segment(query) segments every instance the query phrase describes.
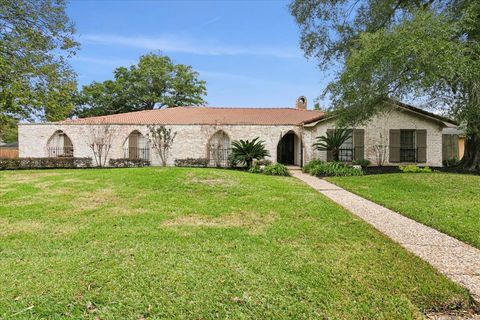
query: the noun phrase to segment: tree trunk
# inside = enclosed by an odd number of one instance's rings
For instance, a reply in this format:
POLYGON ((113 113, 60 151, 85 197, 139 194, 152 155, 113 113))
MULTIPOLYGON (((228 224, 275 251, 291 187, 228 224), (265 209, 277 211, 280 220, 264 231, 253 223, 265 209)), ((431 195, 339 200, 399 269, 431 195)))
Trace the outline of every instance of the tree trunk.
POLYGON ((466 170, 471 171, 480 171, 480 136, 478 133, 475 133, 467 135, 465 146, 465 151, 463 159, 461 160, 460 167, 466 170))
POLYGON ((333 161, 338 162, 339 162, 339 153, 340 153, 339 149, 332 149, 332 155, 333 161))

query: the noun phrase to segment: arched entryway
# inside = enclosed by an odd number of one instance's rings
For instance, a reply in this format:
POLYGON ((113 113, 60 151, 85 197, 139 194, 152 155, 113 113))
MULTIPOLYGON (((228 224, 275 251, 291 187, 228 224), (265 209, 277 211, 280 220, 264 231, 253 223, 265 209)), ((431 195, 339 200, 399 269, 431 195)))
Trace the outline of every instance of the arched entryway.
POLYGON ((226 134, 223 130, 219 130, 214 134, 212 136, 209 140, 207 144, 207 157, 210 165, 218 167, 227 166, 228 164, 228 159, 230 152, 231 148, 230 143, 230 139, 227 133, 226 134))
POLYGON ((61 130, 57 130, 50 138, 48 141, 47 146, 48 157, 73 157, 74 150, 73 148, 73 144, 70 138, 61 130))
POLYGON ((125 141, 123 146, 124 154, 124 158, 134 159, 138 159, 149 160, 150 147, 147 139, 137 130, 133 130, 129 135, 125 141))
POLYGON ((293 131, 289 131, 281 137, 278 143, 277 148, 277 162, 287 165, 296 165, 301 166, 302 162, 302 145, 301 140, 297 134, 293 131))

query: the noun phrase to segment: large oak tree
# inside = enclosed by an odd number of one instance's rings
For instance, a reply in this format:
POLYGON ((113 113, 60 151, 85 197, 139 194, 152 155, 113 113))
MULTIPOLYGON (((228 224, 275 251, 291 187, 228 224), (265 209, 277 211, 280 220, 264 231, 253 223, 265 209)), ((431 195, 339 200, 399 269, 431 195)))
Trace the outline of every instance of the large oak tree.
POLYGON ((67 62, 68 57, 74 54, 78 48, 78 44, 74 39, 74 27, 65 12, 65 2, 61 0, 0 0, 0 139, 10 140, 16 121, 36 119, 53 121, 65 118, 74 108, 73 100, 76 90, 75 74, 69 66, 67 62))
POLYGON ((206 82, 198 79, 198 73, 193 70, 191 66, 180 64, 174 64, 169 57, 155 54, 141 56, 138 64, 128 67, 119 67, 114 72, 114 80, 108 80, 101 83, 97 82, 84 86, 80 94, 76 114, 81 117, 105 115, 144 110, 150 110, 155 108, 200 105, 205 103, 203 97, 206 93, 206 82))
POLYGON ((336 75, 323 94, 331 97, 333 109, 338 112, 341 123, 356 123, 364 121, 374 114, 385 110, 391 98, 413 101, 426 108, 438 108, 449 114, 465 125, 467 135, 466 152, 461 164, 468 169, 480 169, 480 2, 476 0, 294 0, 289 7, 301 29, 301 46, 307 56, 317 58, 321 69, 333 69, 336 75))

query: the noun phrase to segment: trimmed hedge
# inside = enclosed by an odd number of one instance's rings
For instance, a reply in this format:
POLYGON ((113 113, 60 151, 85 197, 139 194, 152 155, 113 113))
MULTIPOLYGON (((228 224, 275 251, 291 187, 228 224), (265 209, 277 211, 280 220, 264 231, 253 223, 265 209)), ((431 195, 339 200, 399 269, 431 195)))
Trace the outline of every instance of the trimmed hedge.
POLYGON ((118 168, 133 167, 141 167, 150 166, 150 162, 149 160, 133 158, 120 158, 116 159, 110 159, 108 164, 112 167, 118 168))
POLYGON ((178 167, 207 167, 208 163, 208 159, 204 158, 187 158, 183 159, 175 159, 174 164, 178 167))
POLYGON ((24 158, 4 159, 0 159, 0 170, 28 169, 34 169, 57 168, 90 168, 92 165, 92 158, 86 157, 82 158, 78 157, 47 157, 43 158, 24 158))

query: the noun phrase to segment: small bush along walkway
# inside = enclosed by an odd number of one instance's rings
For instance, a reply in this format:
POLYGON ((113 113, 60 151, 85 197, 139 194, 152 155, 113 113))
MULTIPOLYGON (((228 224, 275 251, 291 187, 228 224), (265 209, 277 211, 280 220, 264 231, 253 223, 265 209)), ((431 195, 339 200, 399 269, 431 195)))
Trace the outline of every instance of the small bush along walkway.
POLYGON ((400 174, 375 175, 360 177, 342 177, 328 178, 328 180, 355 193, 398 212, 417 221, 434 228, 480 249, 480 176, 460 174, 442 173, 423 173, 415 174, 404 173, 400 174))
POLYGON ((446 278, 430 266, 309 187, 296 179, 228 170, 184 168, 149 168, 25 171, 0 171, 0 293, 0 318, 29 319, 53 318, 130 319, 187 318, 374 319, 419 319, 428 311, 465 310, 471 307, 471 299, 466 290, 446 278))

